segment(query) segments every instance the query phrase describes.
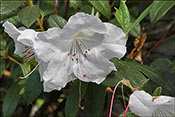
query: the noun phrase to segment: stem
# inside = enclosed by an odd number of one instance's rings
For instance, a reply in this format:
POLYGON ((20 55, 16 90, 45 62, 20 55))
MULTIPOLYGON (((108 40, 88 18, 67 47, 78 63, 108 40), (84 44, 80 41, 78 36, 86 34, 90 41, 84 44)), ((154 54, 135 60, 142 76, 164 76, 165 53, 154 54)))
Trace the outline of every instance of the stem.
POLYGON ((16 60, 8 55, 6 56, 12 61, 18 64, 19 65, 21 65, 21 63, 16 60))
POLYGON ((129 106, 129 102, 125 110, 123 117, 125 117, 126 114, 129 106))
POLYGON ((54 12, 56 16, 58 16, 57 3, 57 2, 58 1, 54 0, 55 1, 55 5, 54 12))
POLYGON ((66 10, 64 14, 64 19, 66 19, 68 11, 69 5, 69 0, 67 0, 66 6, 66 10))
POLYGON ((124 93, 123 84, 121 87, 122 92, 122 96, 124 104, 125 109, 126 107, 126 105, 124 93))
MULTIPOLYGON (((43 30, 44 32, 43 22, 44 16, 41 17, 41 22, 39 18, 37 18, 37 21, 42 32, 43 30)), ((33 0, 28 0, 28 1, 31 6, 35 5, 33 3, 33 0)))
POLYGON ((173 23, 170 28, 168 30, 159 41, 157 41, 155 45, 148 51, 142 56, 147 56, 149 54, 162 42, 167 36, 169 32, 173 29, 174 25, 173 23))
POLYGON ((84 110, 84 106, 81 106, 81 97, 82 99, 81 94, 81 82, 80 80, 79 89, 79 102, 78 107, 82 110, 84 110))
POLYGON ((123 80, 122 80, 118 82, 115 87, 113 93, 111 100, 110 108, 109 117, 111 117, 112 109, 113 103, 115 92, 118 86, 123 80))

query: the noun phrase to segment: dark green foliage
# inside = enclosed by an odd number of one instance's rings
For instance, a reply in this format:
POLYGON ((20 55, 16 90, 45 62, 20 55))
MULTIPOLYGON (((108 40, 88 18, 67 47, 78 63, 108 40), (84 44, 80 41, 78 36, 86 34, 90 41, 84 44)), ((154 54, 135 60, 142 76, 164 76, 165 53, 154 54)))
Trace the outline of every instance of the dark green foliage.
POLYGON ((30 104, 40 95, 43 89, 42 82, 41 83, 40 77, 38 71, 34 72, 33 72, 31 76, 27 79, 26 85, 24 91, 25 89, 24 93, 24 97, 27 103, 30 104))
POLYGON ((67 22, 65 19, 59 16, 53 15, 52 15, 48 18, 48 22, 51 27, 58 27, 63 28, 64 26, 67 22))

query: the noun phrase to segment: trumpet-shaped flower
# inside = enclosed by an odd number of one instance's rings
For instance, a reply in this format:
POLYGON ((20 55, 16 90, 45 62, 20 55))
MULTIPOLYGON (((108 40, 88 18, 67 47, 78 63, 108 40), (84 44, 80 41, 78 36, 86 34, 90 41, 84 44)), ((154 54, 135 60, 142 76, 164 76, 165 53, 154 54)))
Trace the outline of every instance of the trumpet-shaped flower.
POLYGON ((94 16, 83 13, 77 13, 69 18, 67 23, 62 30, 49 33, 42 33, 38 34, 38 38, 42 39, 52 46, 45 52, 39 50, 43 48, 40 46, 36 47, 36 50, 38 50, 38 56, 41 60, 45 62, 49 62, 47 69, 43 74, 44 82, 44 87, 50 91, 54 89, 60 89, 66 85, 70 81, 74 79, 75 77, 85 82, 94 82, 100 84, 112 70, 116 70, 116 69, 113 63, 108 60, 114 57, 119 58, 123 57, 126 52, 126 40, 125 35, 121 29, 109 23, 104 23, 99 19, 94 16))
POLYGON ((45 63, 36 56, 33 44, 33 40, 36 40, 37 36, 37 32, 33 31, 35 30, 30 29, 26 29, 23 27, 22 27, 18 29, 11 23, 7 21, 7 23, 6 21, 3 25, 4 29, 5 27, 4 31, 14 40, 15 44, 15 49, 14 53, 20 55, 18 56, 23 57, 23 55, 26 59, 25 63, 26 62, 27 62, 34 58, 39 62, 37 66, 32 70, 33 71, 26 76, 24 77, 18 77, 21 78, 25 78, 29 76, 37 67, 39 64, 40 66, 39 70, 41 78, 42 79, 43 74, 45 70, 47 67, 47 63, 45 63))
POLYGON ((175 116, 175 99, 174 97, 166 96, 158 96, 156 97, 152 96, 144 91, 136 91, 130 96, 129 103, 129 107, 132 112, 139 116, 155 116, 160 117, 158 116, 164 117, 168 117, 175 116))
POLYGON ((77 78, 85 82, 94 82, 100 84, 112 70, 116 70, 116 69, 113 63, 108 60, 114 57, 119 58, 124 56, 126 52, 126 40, 125 35, 121 29, 112 24, 108 23, 104 23, 99 19, 94 16, 83 13, 77 13, 69 18, 67 23, 63 29, 56 28, 52 28, 47 31, 38 33, 32 34, 30 28, 30 33, 18 36, 17 41, 33 48, 33 50, 38 59, 47 64, 42 66, 44 67, 44 72, 42 72, 42 78, 44 81, 44 90, 48 92, 54 90, 59 90, 64 87, 67 83, 76 78, 77 78), (36 38, 24 38, 29 35, 36 38))

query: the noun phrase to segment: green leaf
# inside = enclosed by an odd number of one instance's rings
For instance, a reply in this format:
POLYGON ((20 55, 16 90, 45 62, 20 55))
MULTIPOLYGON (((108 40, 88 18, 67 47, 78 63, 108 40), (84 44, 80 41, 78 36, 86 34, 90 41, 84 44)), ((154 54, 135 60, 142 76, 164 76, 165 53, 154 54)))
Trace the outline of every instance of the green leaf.
POLYGON ((30 104, 40 95, 43 89, 42 82, 40 80, 39 72, 37 71, 33 72, 32 74, 27 80, 25 88, 24 97, 27 103, 30 104))
POLYGON ((174 0, 171 0, 167 1, 156 1, 152 2, 154 3, 154 5, 150 12, 150 17, 151 23, 155 24, 158 20, 162 18, 168 11, 169 10, 175 5, 175 1, 174 0))
POLYGON ((24 76, 27 75, 30 70, 30 64, 24 63, 26 64, 21 64, 19 65, 22 71, 24 76))
POLYGON ((12 17, 11 17, 7 19, 5 19, 5 21, 9 21, 10 22, 14 25, 18 27, 21 27, 22 24, 21 23, 18 16, 14 16, 12 17))
POLYGON ((107 18, 110 19, 111 13, 111 9, 109 3, 109 1, 95 0, 89 0, 90 3, 102 14, 107 18))
POLYGON ((135 87, 140 86, 138 87, 142 87, 148 80, 137 67, 134 66, 136 65, 131 65, 127 63, 129 62, 120 60, 117 59, 114 59, 113 61, 118 71, 123 77, 124 78, 128 80, 130 80, 131 84, 135 87))
POLYGON ((0 7, 1 5, 0 12, 1 16, 2 14, 6 14, 11 12, 15 10, 21 6, 23 2, 22 0, 8 1, 2 0, 1 3, 0 7))
POLYGON ((88 98, 89 105, 88 107, 90 116, 102 116, 103 109, 104 107, 106 92, 106 87, 102 85, 99 85, 90 83, 90 85, 88 87, 88 95, 87 100, 88 98))
MULTIPOLYGON (((74 117, 75 117, 79 109, 78 105, 79 103, 79 87, 80 81, 76 80, 73 85, 73 87, 72 87, 69 95, 68 95, 65 107, 65 111, 66 117, 71 117, 69 116, 74 117)), ((81 82, 81 97, 83 97, 86 92, 88 84, 89 83, 81 82)))
POLYGON ((127 63, 128 64, 135 67, 137 69, 146 76, 153 81, 159 85, 167 89, 167 90, 171 90, 170 85, 167 79, 164 78, 161 73, 151 67, 147 66, 148 65, 143 65, 139 64, 136 62, 132 60, 128 60, 126 61, 127 63))
POLYGON ((65 19, 60 16, 52 15, 48 18, 48 22, 51 27, 58 27, 63 28, 64 26, 67 22, 65 19))
POLYGON ((19 12, 18 16, 20 20, 25 26, 29 28, 37 19, 38 18, 40 17, 40 11, 39 6, 35 5, 31 6, 29 6, 25 8, 24 8, 19 12))
POLYGON ((5 69, 5 61, 4 58, 3 60, 1 56, 0 60, 0 64, 1 62, 0 67, 0 78, 2 76, 3 72, 5 69))
MULTIPOLYGON (((135 37, 137 37, 141 35, 141 27, 139 23, 132 29, 131 28, 130 34, 134 36, 135 37)), ((135 18, 131 16, 131 18, 132 24, 136 19, 135 18)))
POLYGON ((2 14, 0 18, 0 20, 3 20, 1 21, 6 20, 7 20, 7 19, 12 17, 17 16, 17 15, 19 11, 19 9, 17 9, 13 11, 6 14, 2 14))
POLYGON ((158 87, 154 90, 153 95, 154 96, 160 96, 162 91, 162 87, 158 87))
POLYGON ((160 59, 156 59, 155 61, 151 63, 151 67, 159 71, 166 70, 168 70, 170 68, 171 62, 169 59, 165 58, 158 58, 160 59))
POLYGON ((119 81, 124 79, 124 77, 121 73, 117 72, 112 72, 112 73, 108 75, 108 76, 102 83, 103 85, 108 86, 114 87, 119 81))
POLYGON ((11 86, 8 91, 4 99, 3 104, 3 115, 4 117, 11 116, 11 115, 16 108, 16 107, 18 103, 19 98, 20 94, 19 96, 20 89, 21 89, 19 85, 15 84, 11 86))
POLYGON ((52 13, 53 13, 55 7, 55 3, 54 0, 50 1, 46 0, 40 0, 39 2, 39 6, 41 10, 41 12, 44 16, 49 14, 52 13))
POLYGON ((4 38, 1 36, 0 37, 0 41, 1 39, 0 44, 0 48, 1 46, 0 51, 0 55, 2 56, 6 56, 6 47, 7 49, 6 45, 7 47, 6 39, 2 39, 4 38))
MULTIPOLYGON (((129 110, 131 109, 128 109, 126 115, 124 116, 128 117, 138 117, 129 110)), ((124 111, 125 112, 124 110, 120 115, 119 117, 123 117, 124 115, 124 111)))
POLYGON ((131 24, 128 28, 126 32, 126 34, 128 34, 132 28, 133 29, 139 22, 141 22, 142 19, 149 13, 152 8, 154 4, 153 2, 151 5, 148 5, 150 6, 146 8, 134 22, 134 23, 131 24))
POLYGON ((127 7, 125 3, 127 1, 121 0, 120 2, 120 6, 118 10, 116 7, 116 11, 115 16, 119 22, 123 30, 126 32, 126 31, 130 24, 130 15, 127 7))
POLYGON ((81 1, 77 0, 70 0, 70 3, 71 7, 72 7, 76 10, 78 10, 79 7, 82 6, 81 1))

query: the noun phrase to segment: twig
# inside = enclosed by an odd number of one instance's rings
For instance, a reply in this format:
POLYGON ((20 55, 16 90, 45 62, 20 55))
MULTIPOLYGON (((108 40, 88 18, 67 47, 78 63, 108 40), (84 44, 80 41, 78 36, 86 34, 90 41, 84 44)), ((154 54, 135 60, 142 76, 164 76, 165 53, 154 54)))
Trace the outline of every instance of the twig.
POLYGON ((66 19, 68 11, 69 5, 69 0, 67 0, 66 9, 64 15, 64 19, 66 19))
POLYGON ((142 56, 147 56, 149 54, 162 42, 167 36, 169 32, 173 29, 174 25, 173 23, 170 28, 168 30, 159 41, 157 41, 153 47, 142 56))
POLYGON ((58 15, 57 4, 57 0, 53 0, 55 1, 55 5, 54 12, 57 17, 58 15))

